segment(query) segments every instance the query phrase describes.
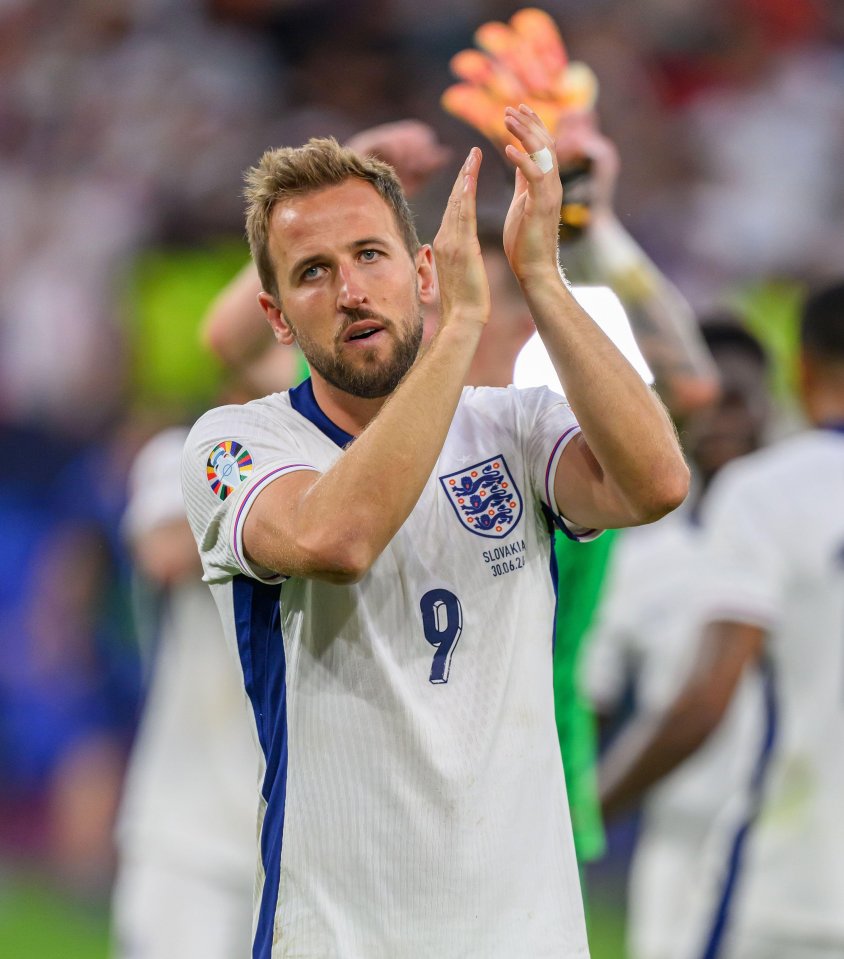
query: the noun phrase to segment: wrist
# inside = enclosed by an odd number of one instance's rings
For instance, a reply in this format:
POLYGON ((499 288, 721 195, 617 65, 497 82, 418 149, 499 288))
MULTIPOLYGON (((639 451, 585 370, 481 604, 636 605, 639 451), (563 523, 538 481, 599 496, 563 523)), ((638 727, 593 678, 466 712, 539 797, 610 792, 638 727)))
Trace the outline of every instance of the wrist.
POLYGON ((595 223, 589 234, 588 243, 589 254, 599 275, 622 299, 642 300, 654 295, 654 268, 644 252, 613 214, 595 223))
POLYGON ((515 276, 523 292, 526 296, 539 294, 544 291, 562 288, 566 289, 567 285, 558 262, 530 269, 520 270, 515 276))
POLYGON ((474 350, 486 324, 486 316, 473 312, 468 312, 457 309, 453 311, 444 311, 437 331, 430 344, 442 344, 450 350, 474 350))
POLYGON ((641 266, 646 259, 642 250, 611 211, 596 218, 589 232, 589 240, 595 256, 600 259, 602 267, 611 273, 622 273, 641 266))

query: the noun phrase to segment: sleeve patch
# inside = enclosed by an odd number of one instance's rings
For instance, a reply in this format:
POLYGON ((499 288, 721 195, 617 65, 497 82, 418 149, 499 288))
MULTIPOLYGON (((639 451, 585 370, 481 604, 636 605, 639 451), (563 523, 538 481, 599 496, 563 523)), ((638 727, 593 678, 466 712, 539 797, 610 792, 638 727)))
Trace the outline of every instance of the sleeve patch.
POLYGON ((246 448, 234 440, 225 440, 214 447, 209 454, 206 466, 206 476, 212 492, 223 502, 242 483, 250 477, 253 469, 252 456, 246 448))

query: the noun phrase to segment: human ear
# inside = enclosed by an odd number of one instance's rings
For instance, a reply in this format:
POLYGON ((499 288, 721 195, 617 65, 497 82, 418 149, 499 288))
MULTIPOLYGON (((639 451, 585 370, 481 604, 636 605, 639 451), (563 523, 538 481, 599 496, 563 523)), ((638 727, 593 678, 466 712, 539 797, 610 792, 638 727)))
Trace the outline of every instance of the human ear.
POLYGON ((424 304, 430 304, 435 302, 437 297, 437 291, 436 276, 431 246, 425 243, 418 251, 415 258, 417 279, 417 286, 420 302, 424 304))
POLYGON ((287 346, 292 345, 295 341, 295 336, 280 307, 272 296, 262 290, 258 295, 258 301, 264 313, 276 339, 280 343, 287 346))

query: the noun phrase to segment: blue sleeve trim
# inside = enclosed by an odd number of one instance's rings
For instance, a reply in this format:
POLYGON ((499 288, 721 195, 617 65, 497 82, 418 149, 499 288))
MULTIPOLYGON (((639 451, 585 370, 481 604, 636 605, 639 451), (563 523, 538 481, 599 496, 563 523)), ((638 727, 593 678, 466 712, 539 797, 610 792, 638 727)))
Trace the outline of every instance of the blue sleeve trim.
POLYGON ((267 804, 259 843, 265 877, 251 959, 271 959, 273 936, 280 881, 280 865, 284 823, 288 761, 288 735, 286 709, 286 664, 281 622, 280 604, 281 586, 262 583, 245 576, 236 576, 232 582, 234 613, 238 647, 246 689, 253 711, 260 745, 266 761, 266 770, 261 792, 267 804))

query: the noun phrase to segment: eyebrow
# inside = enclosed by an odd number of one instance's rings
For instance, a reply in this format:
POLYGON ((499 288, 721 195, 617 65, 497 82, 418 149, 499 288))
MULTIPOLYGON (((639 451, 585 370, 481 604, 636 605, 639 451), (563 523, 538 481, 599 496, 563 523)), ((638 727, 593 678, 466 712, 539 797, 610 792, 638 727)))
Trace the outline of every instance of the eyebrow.
MULTIPOLYGON (((310 256, 303 258, 295 263, 290 269, 289 275, 292 277, 298 276, 301 272, 311 266, 321 262, 325 259, 325 254, 317 253, 310 256)), ((386 246, 387 242, 384 237, 372 236, 360 238, 355 240, 349 245, 351 249, 359 249, 368 247, 374 245, 386 246)))

